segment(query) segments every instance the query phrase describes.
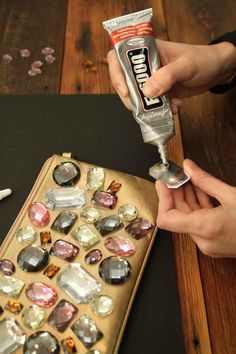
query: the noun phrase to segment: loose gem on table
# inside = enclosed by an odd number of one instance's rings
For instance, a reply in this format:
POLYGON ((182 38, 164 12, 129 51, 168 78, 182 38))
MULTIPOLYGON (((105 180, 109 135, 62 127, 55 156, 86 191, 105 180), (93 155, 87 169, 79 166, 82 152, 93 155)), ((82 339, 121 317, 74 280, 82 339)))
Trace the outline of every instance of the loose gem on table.
POLYGON ((60 269, 60 267, 52 263, 44 270, 43 274, 47 276, 48 278, 52 279, 60 269))
POLYGON ((134 246, 133 242, 126 238, 119 236, 111 236, 106 239, 104 243, 105 247, 111 252, 117 255, 122 256, 131 256, 135 253, 136 249, 135 244, 134 246))
POLYGON ((22 49, 18 52, 20 52, 21 57, 26 58, 31 56, 31 52, 27 49, 22 49))
POLYGON ((91 301, 94 297, 100 293, 101 289, 101 283, 94 278, 91 274, 81 267, 80 263, 74 263, 70 265, 58 274, 57 279, 57 285, 68 295, 77 303, 87 303, 91 301))
POLYGON ((64 339, 61 341, 62 349, 63 347, 64 354, 70 354, 77 353, 77 352, 76 348, 75 343, 72 337, 69 337, 64 339))
POLYGON ((17 314, 15 315, 19 314, 23 307, 23 305, 16 300, 7 300, 9 301, 5 304, 4 309, 7 310, 12 313, 17 314))
POLYGON ((72 234, 71 234, 76 241, 86 250, 92 247, 100 241, 100 238, 86 225, 82 225, 72 232, 72 234))
POLYGON ((55 56, 54 56, 50 54, 49 54, 45 56, 45 61, 49 64, 50 64, 54 63, 56 59, 55 56))
POLYGON ((83 189, 79 187, 75 187, 67 188, 69 187, 65 187, 63 188, 59 188, 51 189, 47 192, 45 196, 46 202, 45 201, 46 205, 49 209, 55 210, 64 209, 70 209, 81 208, 85 203, 85 194, 84 189, 83 189))
POLYGON ((78 310, 74 305, 69 302, 65 300, 61 300, 54 309, 50 315, 47 321, 48 324, 55 329, 60 332, 64 332, 76 314, 77 314, 78 310))
POLYGON ((19 243, 23 245, 30 245, 36 240, 37 236, 37 232, 30 226, 26 226, 26 227, 18 229, 16 233, 16 238, 19 243))
POLYGON ((114 194, 118 192, 122 185, 120 185, 122 184, 118 182, 114 180, 114 182, 113 180, 107 189, 108 192, 113 193, 114 193, 114 194))
POLYGON ((105 295, 100 295, 95 298, 94 299, 90 304, 93 312, 97 315, 101 317, 105 317, 109 315, 113 310, 113 302, 111 298, 105 295))
POLYGON ((99 221, 94 224, 97 229, 101 234, 103 236, 105 236, 109 234, 122 228, 124 225, 121 221, 119 217, 116 215, 112 215, 105 217, 99 221))
POLYGON ((39 331, 29 336, 24 345, 23 350, 23 354, 59 354, 60 352, 60 347, 56 337, 49 332, 45 331, 39 331))
POLYGON ((31 65, 31 69, 38 68, 42 67, 43 66, 43 62, 41 60, 38 60, 34 61, 31 65))
POLYGON ((51 243, 51 232, 49 231, 42 231, 44 232, 40 232, 40 237, 41 245, 47 244, 51 243))
POLYGON ((76 214, 68 211, 62 211, 56 218, 51 226, 51 228, 55 231, 65 234, 68 234, 71 229, 75 223, 78 217, 76 214))
POLYGON ((74 261, 74 260, 77 255, 79 251, 79 248, 73 244, 69 242, 62 240, 57 240, 53 245, 50 250, 50 254, 58 257, 66 261, 70 262, 74 261))
POLYGON ((20 268, 25 271, 28 272, 35 272, 39 271, 43 269, 47 266, 49 259, 49 254, 47 250, 43 248, 35 246, 27 246, 21 250, 17 257, 17 262, 20 268))
POLYGON ((8 354, 12 353, 21 346, 24 345, 26 336, 25 337, 25 333, 21 327, 16 319, 12 318, 5 318, 0 321, 0 354, 8 354))
POLYGON ((35 330, 39 328, 45 323, 46 315, 45 311, 37 305, 31 305, 24 310, 22 314, 22 322, 27 328, 35 330))
POLYGON ((119 284, 123 283, 127 281, 131 273, 131 267, 128 261, 125 259, 121 257, 112 256, 112 257, 105 258, 100 264, 99 267, 99 274, 102 279, 107 283, 114 284, 119 284))
POLYGON ((102 254, 100 250, 98 249, 94 249, 92 250, 86 254, 85 258, 85 262, 88 264, 94 264, 98 263, 101 259, 102 258, 102 254))
POLYGON ((0 294, 11 297, 16 298, 18 298, 25 284, 24 282, 20 280, 13 277, 9 276, 0 275, 0 294))
POLYGON ((50 47, 46 47, 42 49, 41 53, 44 55, 52 54, 56 51, 52 48, 50 47))
POLYGON ((53 172, 53 178, 56 183, 61 186, 74 186, 78 181, 81 175, 79 167, 74 163, 67 161, 69 162, 63 162, 55 167, 54 171, 53 172))
POLYGON ((87 183, 86 187, 88 191, 89 190, 96 191, 103 188, 104 183, 105 173, 104 169, 99 167, 93 167, 95 168, 91 168, 88 170, 87 179, 87 183))
POLYGON ((33 67, 35 68, 31 68, 28 72, 28 75, 32 77, 37 76, 41 74, 42 74, 42 70, 40 68, 36 67, 33 67))
POLYGON ((44 283, 40 282, 31 282, 27 287, 25 291, 27 297, 33 302, 37 305, 42 307, 46 307, 46 308, 51 306, 54 305, 57 300, 58 296, 56 291, 50 286, 44 283))
POLYGON ((12 56, 8 54, 4 54, 2 57, 2 61, 7 64, 10 64, 12 62, 13 58, 12 56))
POLYGON ((30 205, 28 211, 28 215, 30 220, 35 226, 39 227, 43 227, 47 226, 50 220, 50 216, 49 212, 44 204, 39 202, 35 202, 30 205))
POLYGON ((137 218, 138 214, 138 210, 135 205, 129 204, 123 204, 118 210, 118 214, 122 221, 126 221, 129 222, 137 218))
POLYGON ((100 219, 101 218, 101 214, 99 210, 93 207, 88 207, 84 209, 83 209, 80 214, 80 217, 84 222, 89 223, 94 223, 100 219))
POLYGON ((1 271, 4 275, 8 275, 8 276, 12 275, 15 271, 15 266, 12 261, 11 261, 7 259, 2 259, 4 260, 0 260, 0 273, 1 271))
POLYGON ((130 235, 136 239, 139 239, 146 235, 149 231, 153 229, 153 225, 147 220, 140 217, 131 222, 125 229, 130 235))
POLYGON ((93 195, 91 201, 94 205, 110 209, 114 209, 115 206, 117 201, 117 197, 115 194, 105 191, 96 191, 93 195))
POLYGON ((86 348, 90 348, 91 347, 100 340, 103 336, 102 332, 99 330, 95 323, 89 316, 85 315, 83 315, 77 322, 76 321, 72 327, 72 329, 75 333, 78 338, 79 338, 86 348))

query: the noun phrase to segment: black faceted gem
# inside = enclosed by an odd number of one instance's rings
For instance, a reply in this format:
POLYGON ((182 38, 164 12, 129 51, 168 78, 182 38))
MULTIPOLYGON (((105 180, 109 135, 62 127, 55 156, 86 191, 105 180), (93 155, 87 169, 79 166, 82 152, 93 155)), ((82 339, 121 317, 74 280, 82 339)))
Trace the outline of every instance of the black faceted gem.
POLYGON ((43 248, 34 246, 30 246, 23 248, 18 255, 17 260, 19 267, 23 270, 27 272, 35 272, 40 271, 45 268, 48 264, 49 260, 49 254, 47 250, 43 248))
POLYGON ((72 162, 68 161, 69 162, 64 162, 56 166, 53 172, 53 178, 56 183, 60 186, 73 186, 77 183, 80 178, 81 175, 79 166, 72 162))
POLYGON ((111 284, 115 284, 115 285, 123 283, 127 281, 131 273, 131 266, 129 262, 124 258, 118 256, 113 256, 111 257, 106 258, 100 263, 99 268, 99 274, 102 279, 107 283, 111 284))
POLYGON ((112 215, 110 216, 105 217, 94 224, 95 226, 102 236, 105 236, 109 234, 122 228, 124 225, 118 215, 112 215))
POLYGON ((59 354, 60 352, 60 347, 58 342, 55 336, 53 336, 50 332, 44 331, 39 331, 29 336, 24 345, 23 350, 23 354, 59 354))
POLYGON ((68 234, 71 229, 75 223, 78 217, 75 213, 67 211, 62 211, 56 218, 51 226, 51 230, 52 229, 63 234, 68 234))

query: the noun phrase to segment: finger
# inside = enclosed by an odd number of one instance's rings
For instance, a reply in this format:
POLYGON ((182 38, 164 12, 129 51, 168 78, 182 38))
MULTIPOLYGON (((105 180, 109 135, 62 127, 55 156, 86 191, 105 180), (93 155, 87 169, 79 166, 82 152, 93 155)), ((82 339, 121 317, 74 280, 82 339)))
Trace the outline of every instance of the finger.
POLYGON ((198 203, 197 197, 196 196, 195 191, 191 183, 192 182, 188 182, 188 183, 184 185, 185 200, 186 202, 192 210, 196 210, 200 209, 200 207, 198 203))
POLYGON ((194 187, 194 191, 195 191, 198 203, 201 208, 208 208, 208 209, 213 207, 213 206, 208 195, 203 191, 197 187, 195 185, 194 187))
POLYGON ((156 187, 156 189, 159 199, 158 214, 165 213, 170 210, 174 208, 175 206, 173 195, 171 191, 163 182, 159 181, 157 181, 155 185, 156 187))
POLYGON ((114 49, 113 49, 108 52, 107 58, 109 66, 109 71, 112 83, 115 89, 119 94, 121 96, 125 97, 129 96, 129 92, 125 79, 124 75, 122 71, 119 63, 114 49))
POLYGON ((125 97, 120 95, 119 92, 117 92, 121 100, 127 109, 132 111, 132 105, 129 97, 125 97))
POLYGON ((182 211, 186 213, 190 213, 192 210, 186 202, 185 199, 185 195, 184 188, 183 186, 179 188, 172 191, 173 196, 175 205, 175 209, 182 211))

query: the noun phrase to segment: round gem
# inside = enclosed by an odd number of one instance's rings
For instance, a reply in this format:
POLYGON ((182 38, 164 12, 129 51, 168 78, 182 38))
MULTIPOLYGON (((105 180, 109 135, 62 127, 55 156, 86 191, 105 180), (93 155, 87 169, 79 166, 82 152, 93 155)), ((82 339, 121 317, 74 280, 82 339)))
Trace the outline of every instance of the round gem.
POLYGON ((98 249, 94 249, 92 250, 86 254, 85 258, 85 262, 88 264, 94 264, 98 263, 101 259, 102 258, 102 254, 100 250, 98 249))
POLYGON ((21 57, 25 58, 30 57, 31 53, 28 49, 21 49, 20 52, 21 57))
POLYGON ((83 221, 87 223, 94 223, 100 219, 101 218, 101 214, 99 210, 95 208, 91 207, 86 207, 80 214, 80 216, 83 221))
POLYGON ((121 257, 112 256, 112 257, 105 258, 100 264, 99 267, 99 274, 102 279, 107 283, 114 284, 119 284, 123 283, 127 281, 131 273, 131 266, 127 260, 121 257))
POLYGON ((104 243, 105 247, 111 252, 117 255, 122 256, 131 256, 135 253, 136 249, 135 244, 134 246, 133 242, 126 238, 119 236, 111 236, 106 239, 104 243))
POLYGON ((28 285, 25 291, 26 295, 29 299, 30 300, 39 306, 44 307, 49 307, 53 305, 54 305, 57 300, 58 296, 56 291, 50 286, 44 283, 40 282, 33 282, 28 285))
POLYGON ((46 315, 45 311, 37 305, 31 305, 23 311, 22 316, 22 322, 27 328, 35 330, 39 328, 45 323, 46 315))
POLYGON ((15 267, 12 261, 11 261, 7 259, 4 259, 0 261, 0 272, 1 272, 5 275, 9 276, 13 274, 15 271, 15 267))
POLYGON ((56 183, 61 186, 72 186, 76 184, 80 177, 80 171, 79 167, 75 164, 71 162, 64 162, 56 166, 53 172, 53 178, 56 183))
POLYGON ((45 61, 50 64, 54 63, 56 59, 53 55, 49 54, 45 56, 45 61))
POLYGON ((49 254, 47 250, 40 247, 33 246, 30 246, 23 248, 18 255, 17 260, 19 267, 23 270, 27 272, 35 272, 39 271, 43 269, 47 266, 49 259, 49 254))
POLYGON ((122 221, 131 221, 138 217, 138 212, 137 207, 131 204, 123 204, 118 210, 118 214, 122 221))
POLYGON ((18 229, 16 233, 16 237, 17 241, 23 245, 30 245, 36 240, 37 236, 37 232, 30 226, 26 226, 26 227, 18 229))
POLYGON ((60 353, 60 349, 59 344, 55 336, 54 336, 50 333, 46 331, 39 331, 29 336, 23 347, 23 354, 58 354, 60 353))
POLYGON ((94 299, 91 303, 91 307, 93 312, 97 315, 101 317, 105 317, 109 315, 113 310, 113 302, 111 298, 105 295, 100 295, 94 299))
POLYGON ((47 226, 50 220, 50 215, 48 210, 44 204, 42 203, 36 202, 34 203, 33 203, 29 206, 28 213, 29 218, 32 223, 33 224, 38 227, 43 227, 47 226))

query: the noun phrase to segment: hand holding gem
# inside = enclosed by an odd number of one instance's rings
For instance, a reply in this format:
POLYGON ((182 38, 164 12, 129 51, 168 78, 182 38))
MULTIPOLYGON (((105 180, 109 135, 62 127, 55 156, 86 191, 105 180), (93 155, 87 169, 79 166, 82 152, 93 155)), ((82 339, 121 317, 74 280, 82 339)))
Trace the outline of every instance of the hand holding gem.
POLYGON ((160 228, 179 233, 189 233, 201 251, 206 255, 214 257, 236 257, 236 188, 229 185, 217 179, 201 169, 191 160, 184 160, 184 170, 190 175, 192 184, 188 183, 177 190, 170 190, 161 182, 156 182, 156 187, 159 198, 159 208, 157 220, 157 224, 160 228), (212 196, 220 202, 220 206, 214 208, 208 196, 212 196))

